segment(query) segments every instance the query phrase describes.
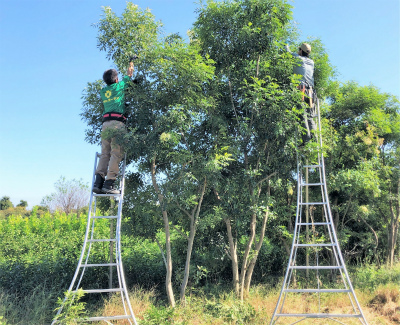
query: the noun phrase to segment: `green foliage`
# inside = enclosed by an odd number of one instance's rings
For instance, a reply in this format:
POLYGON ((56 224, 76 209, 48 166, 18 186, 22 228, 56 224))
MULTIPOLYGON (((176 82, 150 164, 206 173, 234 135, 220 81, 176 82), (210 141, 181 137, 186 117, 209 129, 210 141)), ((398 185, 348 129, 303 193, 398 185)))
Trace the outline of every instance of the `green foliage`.
MULTIPOLYGON (((194 33, 192 37, 195 42, 199 42, 204 53, 209 55, 216 63, 217 71, 231 69, 237 69, 238 74, 248 63, 248 61, 257 60, 258 56, 269 51, 275 46, 274 42, 288 36, 287 26, 292 17, 291 6, 285 1, 275 0, 263 1, 245 0, 243 1, 207 1, 207 5, 198 9, 198 18, 194 25, 194 33)), ((245 78, 246 74, 241 77, 245 78)))
POLYGON ((254 308, 249 303, 245 303, 228 299, 224 301, 220 299, 216 300, 207 300, 205 304, 205 313, 211 315, 215 318, 222 318, 226 322, 230 324, 251 324, 252 319, 255 317, 256 313, 254 308))
MULTIPOLYGON (((129 54, 139 54, 139 59, 135 63, 137 83, 128 89, 126 95, 129 118, 126 133, 114 134, 127 151, 128 161, 138 170, 127 177, 124 212, 129 221, 124 227, 131 234, 145 238, 150 247, 148 253, 136 242, 129 243, 143 255, 130 259, 146 270, 153 266, 157 271, 154 276, 145 277, 146 284, 157 280, 162 271, 162 261, 153 238, 165 245, 162 230, 164 226, 160 211, 167 212, 173 245, 174 277, 180 280, 186 257, 189 229, 197 229, 191 271, 207 270, 207 276, 195 273, 190 281, 200 286, 209 281, 229 281, 231 264, 227 253, 228 233, 226 225, 231 227, 239 259, 244 257, 247 249, 249 259, 258 255, 253 244, 260 238, 261 222, 267 210, 271 211, 269 222, 259 257, 264 265, 257 265, 254 273, 257 280, 264 279, 272 273, 280 273, 285 263, 285 245, 290 241, 296 201, 295 184, 296 141, 302 109, 297 77, 292 75, 294 60, 284 49, 284 39, 298 45, 293 25, 291 6, 284 0, 209 1, 198 8, 198 17, 189 33, 190 43, 186 43, 178 34, 162 35, 162 26, 149 11, 129 3, 120 18, 107 6, 98 25, 98 45, 122 72, 127 68, 129 54), (206 184, 201 210, 195 221, 191 222, 187 214, 199 207, 199 190, 206 184), (156 193, 150 178, 150 162, 154 163, 155 179, 160 190, 156 193), (251 237, 249 229, 253 215, 256 221, 255 236, 251 237), (152 257, 145 261, 146 254, 152 257)), ((352 262, 369 261, 388 252, 390 228, 396 234, 397 219, 389 217, 397 203, 398 165, 400 129, 398 100, 372 86, 362 87, 353 82, 341 84, 335 81, 336 69, 331 64, 327 50, 320 39, 309 39, 315 64, 315 83, 319 98, 327 98, 321 105, 326 168, 336 227, 345 253, 352 252, 352 262)), ((104 83, 95 80, 84 89, 82 117, 88 125, 86 140, 92 143, 99 141, 102 107, 99 91, 104 83)), ((101 207, 107 211, 110 205, 107 199, 101 207)), ((315 150, 315 143, 307 147, 315 150)))
POLYGON ((15 207, 10 207, 4 210, 0 210, 0 219, 3 219, 8 217, 12 215, 29 216, 31 212, 27 210, 26 209, 25 207, 17 206, 15 207))
POLYGON ((52 215, 48 213, 37 217, 33 210, 31 217, 10 216, 5 220, 0 221, 0 240, 2 248, 0 255, 0 286, 12 292, 27 293, 45 278, 49 281, 54 281, 54 285, 61 287, 66 286, 69 281, 79 255, 86 223, 86 218, 76 218, 76 215, 68 215, 56 213, 52 215))
POLYGON ((354 286, 363 290, 368 291, 372 291, 376 290, 379 286, 386 285, 393 283, 400 283, 400 265, 396 265, 394 268, 389 268, 386 266, 379 267, 373 264, 365 264, 357 267, 353 272, 352 279, 354 286))
MULTIPOLYGON (((45 283, 57 290, 63 290, 69 285, 76 267, 80 254, 87 222, 87 217, 78 218, 76 214, 67 215, 57 212, 53 214, 48 213, 41 215, 32 214, 28 217, 10 215, 7 219, 0 220, 0 244, 2 248, 0 255, 0 287, 9 293, 17 292, 21 294, 29 294, 38 283, 45 283)), ((143 238, 123 236, 122 240, 124 265, 126 270, 127 280, 130 285, 137 284, 139 280, 142 285, 149 288, 161 282, 163 277, 163 264, 157 244, 143 238)), ((107 283, 106 274, 93 272, 88 270, 82 285, 86 287, 98 285, 98 283, 107 283)), ((108 256, 108 247, 101 245, 94 245, 91 250, 91 259, 101 261, 108 256)), ((109 237, 109 224, 107 220, 97 220, 95 230, 95 234, 101 238, 109 237)))
POLYGON ((0 210, 5 210, 9 208, 12 208, 13 206, 12 202, 10 201, 10 197, 5 196, 1 198, 0 203, 0 210))
MULTIPOLYGON (((329 157, 327 161, 328 182, 333 203, 332 208, 336 215, 337 229, 341 238, 347 237, 346 244, 341 248, 349 250, 359 248, 357 258, 364 254, 365 260, 375 259, 375 262, 386 259, 385 255, 394 249, 398 249, 398 223, 400 219, 398 212, 392 214, 387 207, 396 206, 399 199, 397 189, 399 185, 398 158, 395 158, 398 152, 400 135, 399 128, 400 105, 396 98, 386 93, 381 93, 375 86, 360 86, 353 81, 339 86, 331 96, 331 102, 324 112, 325 120, 325 133, 329 143, 327 149, 329 157), (364 209, 357 209, 360 205, 364 209), (388 195, 389 191, 393 196, 388 195)), ((393 263, 393 253, 388 255, 393 263)))
POLYGON ((4 315, 4 323, 10 325, 23 325, 27 324, 32 325, 36 325, 49 324, 54 315, 53 310, 58 292, 56 293, 52 287, 42 283, 36 283, 35 287, 25 294, 7 292, 0 288, 0 315, 4 315))
POLYGON ((63 325, 74 325, 81 321, 84 321, 87 313, 85 309, 86 303, 79 301, 84 297, 85 293, 82 289, 78 289, 76 293, 72 292, 65 292, 65 300, 59 297, 57 303, 59 306, 55 311, 61 310, 60 314, 55 317, 54 320, 57 320, 57 323, 63 325))
POLYGON ((174 314, 174 309, 169 307, 157 306, 151 306, 151 307, 146 313, 143 317, 143 321, 141 321, 141 324, 146 325, 161 325, 184 324, 188 324, 185 322, 176 322, 173 320, 174 314))
POLYGON ((20 202, 17 206, 17 207, 21 207, 26 208, 28 206, 28 202, 24 200, 20 200, 20 202))
POLYGON ((337 76, 337 71, 335 67, 331 63, 327 51, 325 47, 320 39, 310 38, 306 41, 311 45, 312 51, 310 57, 314 62, 315 67, 314 76, 315 84, 315 88, 317 92, 318 98, 322 99, 328 97, 333 93, 334 93, 337 87, 337 83, 335 80, 337 76))

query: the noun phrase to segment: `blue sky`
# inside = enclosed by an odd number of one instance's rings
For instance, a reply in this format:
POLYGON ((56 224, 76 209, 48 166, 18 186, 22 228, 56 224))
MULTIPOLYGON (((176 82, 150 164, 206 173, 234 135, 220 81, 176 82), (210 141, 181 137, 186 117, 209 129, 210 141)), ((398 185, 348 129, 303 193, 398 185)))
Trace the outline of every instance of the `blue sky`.
MULTIPOLYGON (((54 184, 62 175, 69 179, 81 179, 86 183, 90 183, 93 169, 94 156, 99 147, 87 144, 84 140, 85 125, 80 118, 82 103, 81 96, 87 82, 101 79, 103 71, 113 66, 105 57, 105 53, 97 50, 96 29, 91 25, 101 18, 101 6, 109 6, 120 16, 127 2, 119 0, 0 0, 0 62, 3 74, 0 80, 0 197, 9 196, 15 205, 21 200, 27 200, 30 207, 40 203, 43 197, 54 191, 54 184)), ((291 3, 294 7, 294 18, 305 40, 308 36, 319 37, 325 45, 333 65, 337 67, 340 81, 354 80, 363 85, 373 84, 385 92, 400 96, 400 11, 398 0, 384 0, 380 2, 369 0, 296 0, 291 3)), ((133 2, 143 8, 150 7, 157 20, 163 21, 166 33, 178 32, 184 36, 196 18, 195 11, 197 4, 189 0, 137 0, 133 2)))

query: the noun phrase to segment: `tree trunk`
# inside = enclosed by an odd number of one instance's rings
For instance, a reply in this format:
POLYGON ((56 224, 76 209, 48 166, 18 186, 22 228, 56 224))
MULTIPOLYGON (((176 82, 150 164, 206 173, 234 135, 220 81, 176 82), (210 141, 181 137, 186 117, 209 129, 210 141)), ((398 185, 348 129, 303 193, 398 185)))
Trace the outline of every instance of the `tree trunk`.
POLYGON ((269 209, 267 208, 266 212, 263 219, 262 228, 260 232, 260 237, 258 242, 256 242, 255 249, 254 257, 251 259, 246 276, 245 281, 245 290, 247 294, 249 292, 252 276, 254 269, 261 247, 262 246, 265 233, 266 226, 268 219, 269 213, 269 209))
POLYGON ((171 251, 170 232, 168 215, 164 203, 164 197, 160 191, 156 179, 156 170, 155 157, 151 163, 151 174, 153 186, 158 196, 158 200, 160 204, 162 210, 162 214, 166 238, 166 279, 165 283, 167 296, 170 306, 175 307, 175 300, 173 292, 172 281, 172 258, 171 251))
POLYGON ((388 263, 390 267, 393 267, 395 258, 395 253, 400 221, 400 217, 397 213, 397 216, 393 210, 391 212, 391 219, 389 231, 388 254, 388 263))
POLYGON ((185 305, 185 292, 186 290, 189 277, 190 269, 190 265, 191 257, 196 230, 195 223, 194 225, 194 220, 191 220, 190 227, 190 232, 188 240, 187 256, 186 257, 184 276, 183 280, 181 284, 180 293, 180 298, 181 304, 185 305))
POLYGON ((250 227, 250 231, 251 231, 249 240, 248 240, 243 258, 242 262, 242 266, 240 276, 240 298, 243 302, 244 296, 244 284, 247 270, 248 266, 248 259, 253 242, 255 238, 256 222, 256 213, 253 212, 250 227))
POLYGON ((236 248, 236 244, 234 242, 232 232, 231 224, 229 219, 228 218, 224 220, 226 224, 229 243, 229 248, 230 256, 232 264, 233 280, 233 287, 236 295, 239 296, 239 277, 238 264, 238 260, 236 248))
POLYGON ((197 205, 193 211, 191 215, 188 215, 190 219, 190 231, 188 240, 188 244, 186 261, 185 265, 184 278, 181 285, 180 296, 180 300, 182 304, 185 304, 185 294, 189 277, 190 271, 190 265, 191 257, 196 230, 197 222, 205 192, 207 183, 206 179, 205 179, 200 193, 200 197, 197 205))
POLYGON ((390 221, 390 226, 388 232, 389 237, 388 244, 388 256, 387 260, 390 267, 393 267, 395 258, 395 253, 400 223, 400 178, 399 179, 396 185, 395 193, 393 195, 391 189, 389 192, 390 197, 389 199, 390 221))

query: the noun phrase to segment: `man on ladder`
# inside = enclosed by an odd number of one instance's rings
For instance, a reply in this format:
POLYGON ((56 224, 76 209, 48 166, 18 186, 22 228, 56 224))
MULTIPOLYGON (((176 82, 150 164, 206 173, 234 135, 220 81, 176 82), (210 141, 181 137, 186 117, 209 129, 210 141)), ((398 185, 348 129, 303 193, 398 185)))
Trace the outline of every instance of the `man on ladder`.
POLYGON ((120 194, 119 190, 114 186, 115 180, 119 171, 119 164, 123 157, 122 148, 116 141, 115 137, 108 137, 108 134, 114 130, 119 130, 124 131, 126 119, 125 112, 125 90, 131 81, 134 69, 133 60, 138 57, 135 56, 130 58, 130 65, 127 71, 127 75, 120 82, 118 78, 118 72, 114 69, 106 70, 103 75, 103 80, 107 85, 100 92, 104 108, 102 130, 101 135, 102 139, 101 144, 101 156, 95 174, 95 181, 92 189, 95 194, 120 194))
POLYGON ((304 121, 307 132, 306 136, 302 138, 304 143, 312 139, 312 135, 311 130, 317 130, 316 125, 313 119, 314 95, 314 62, 309 56, 311 52, 311 46, 306 43, 302 43, 299 48, 297 53, 291 53, 289 47, 287 44, 286 47, 287 51, 290 52, 297 60, 298 61, 293 70, 294 74, 302 75, 302 78, 298 87, 298 88, 303 94, 302 98, 308 105, 304 114, 304 121))

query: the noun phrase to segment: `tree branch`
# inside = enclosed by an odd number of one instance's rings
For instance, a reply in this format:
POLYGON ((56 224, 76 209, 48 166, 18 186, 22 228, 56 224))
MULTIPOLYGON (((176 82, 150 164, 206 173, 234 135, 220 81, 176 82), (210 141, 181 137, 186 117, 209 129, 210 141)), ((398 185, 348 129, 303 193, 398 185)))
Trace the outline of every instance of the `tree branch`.
POLYGON ((167 263, 162 247, 157 238, 155 238, 155 240, 159 248, 162 255, 163 260, 165 265, 165 267, 167 267, 167 263))

